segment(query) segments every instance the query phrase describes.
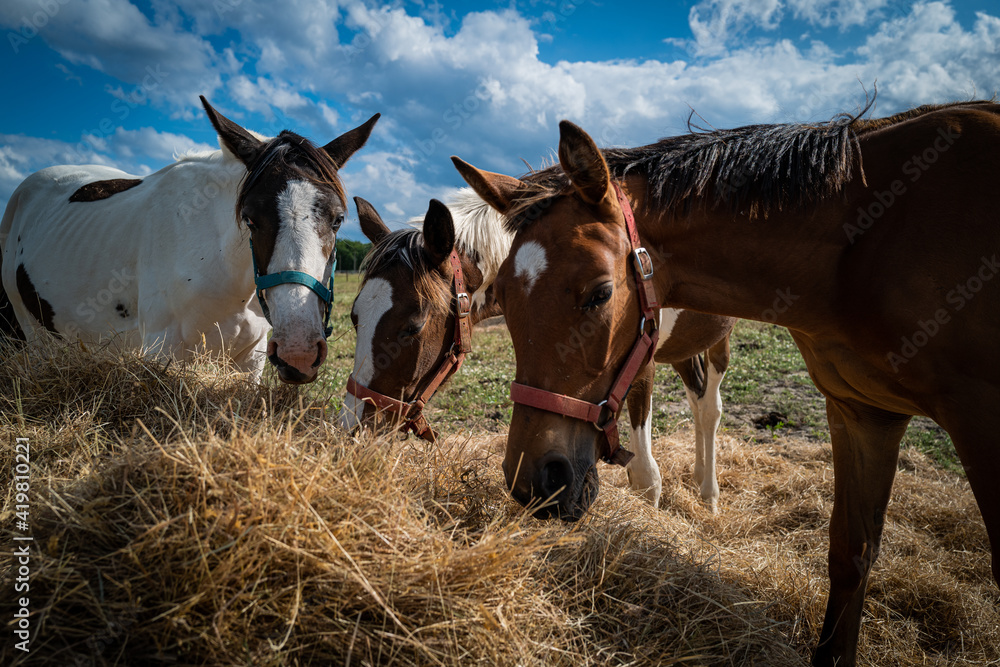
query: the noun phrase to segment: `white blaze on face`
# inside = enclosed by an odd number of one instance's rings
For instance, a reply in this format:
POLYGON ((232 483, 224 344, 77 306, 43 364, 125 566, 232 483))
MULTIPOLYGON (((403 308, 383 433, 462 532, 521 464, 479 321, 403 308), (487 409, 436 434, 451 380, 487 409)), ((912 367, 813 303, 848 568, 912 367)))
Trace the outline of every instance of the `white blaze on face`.
POLYGON ((530 291, 534 284, 547 267, 547 257, 544 248, 536 242, 528 241, 519 248, 515 256, 515 277, 522 279, 525 284, 526 291, 530 291))
MULTIPOLYGON (((297 271, 306 273, 322 283, 327 262, 317 228, 316 205, 320 195, 314 185, 302 181, 289 181, 278 197, 277 206, 280 224, 272 256, 266 270, 268 274, 284 271, 297 271)), ((274 337, 278 339, 280 357, 282 346, 315 349, 315 338, 323 332, 321 310, 317 304, 318 295, 306 286, 297 284, 282 284, 266 289, 266 297, 274 328, 274 337)))
MULTIPOLYGON (((371 382, 375 373, 374 355, 374 339, 377 327, 382 318, 392 308, 392 286, 387 280, 380 278, 373 278, 366 281, 354 304, 353 313, 357 321, 357 339, 353 374, 356 382, 367 387, 371 382)), ((344 428, 353 429, 361 422, 365 403, 350 394, 346 394, 340 416, 340 423, 344 428)))

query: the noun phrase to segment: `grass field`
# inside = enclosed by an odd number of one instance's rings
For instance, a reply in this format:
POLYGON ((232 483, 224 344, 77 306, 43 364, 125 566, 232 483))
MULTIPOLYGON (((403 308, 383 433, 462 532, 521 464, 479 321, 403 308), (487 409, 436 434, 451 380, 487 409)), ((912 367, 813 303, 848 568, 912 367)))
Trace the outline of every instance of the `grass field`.
MULTIPOLYGON (((824 400, 811 382, 803 360, 786 329, 758 322, 739 321, 731 339, 732 359, 722 390, 724 409, 721 431, 763 441, 781 434, 799 436, 822 442, 830 442, 824 400)), ((461 371, 439 392, 427 412, 436 425, 474 432, 504 433, 509 422, 512 406, 508 392, 514 369, 514 356, 509 336, 502 325, 476 329, 472 351, 461 371)), ((349 312, 360 282, 357 273, 337 277, 330 359, 318 386, 309 391, 317 395, 330 393, 340 395, 352 368, 355 340, 349 312)), ((670 435, 691 418, 681 381, 669 366, 659 367, 654 395, 654 435, 670 435)), ((962 471, 947 433, 928 419, 916 417, 910 425, 902 446, 914 447, 951 470, 962 471)))

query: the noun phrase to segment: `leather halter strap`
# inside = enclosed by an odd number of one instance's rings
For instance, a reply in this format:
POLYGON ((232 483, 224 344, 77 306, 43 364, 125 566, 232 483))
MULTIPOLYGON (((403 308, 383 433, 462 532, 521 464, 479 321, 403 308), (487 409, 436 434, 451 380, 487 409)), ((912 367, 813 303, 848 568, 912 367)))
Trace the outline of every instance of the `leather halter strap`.
POLYGON ((515 382, 511 384, 511 398, 516 403, 589 422, 606 435, 605 444, 601 459, 612 464, 625 465, 634 457, 633 453, 621 448, 617 420, 626 396, 637 374, 649 361, 656 348, 659 332, 659 306, 652 281, 653 265, 648 252, 640 244, 633 212, 619 185, 612 183, 624 217, 631 248, 631 255, 638 290, 641 319, 637 339, 617 375, 605 399, 597 404, 515 382), (646 331, 646 323, 651 323, 650 331, 646 331))
POLYGON ((325 315, 323 324, 324 338, 330 338, 333 329, 330 323, 334 285, 334 279, 337 263, 335 250, 331 257, 329 287, 324 286, 319 280, 306 273, 297 271, 286 271, 261 275, 257 261, 251 236, 250 241, 250 248, 255 280, 255 290, 259 305, 268 324, 273 326, 269 309, 264 292, 269 288, 282 284, 300 284, 312 290, 320 299, 324 306, 325 315))
POLYGON ((455 328, 453 344, 425 387, 415 398, 407 402, 379 393, 357 382, 352 374, 348 380, 346 391, 357 398, 372 405, 378 410, 395 414, 401 419, 400 430, 413 432, 420 437, 432 443, 436 441, 436 435, 429 425, 423 414, 423 409, 437 391, 461 366, 467 353, 471 351, 471 299, 466 291, 460 256, 452 249, 449 260, 453 270, 453 286, 455 294, 455 328))

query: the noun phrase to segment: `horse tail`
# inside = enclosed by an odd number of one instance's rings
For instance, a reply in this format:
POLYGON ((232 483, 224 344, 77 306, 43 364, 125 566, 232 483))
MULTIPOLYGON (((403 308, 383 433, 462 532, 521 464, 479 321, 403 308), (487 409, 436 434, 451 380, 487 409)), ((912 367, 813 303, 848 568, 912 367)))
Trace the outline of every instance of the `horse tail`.
POLYGON ((4 289, 2 281, 3 271, 3 259, 9 240, 9 234, 13 224, 13 219, 16 211, 20 193, 16 190, 7 205, 0 226, 0 337, 24 341, 26 336, 17 319, 11 299, 4 289))

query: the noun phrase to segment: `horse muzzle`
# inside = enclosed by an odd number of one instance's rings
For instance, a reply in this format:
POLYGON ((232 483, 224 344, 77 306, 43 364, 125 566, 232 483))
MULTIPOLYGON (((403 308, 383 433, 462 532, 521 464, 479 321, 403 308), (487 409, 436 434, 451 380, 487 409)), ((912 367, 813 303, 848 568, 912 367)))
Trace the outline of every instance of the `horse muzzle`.
POLYGON ((277 370, 280 380, 289 384, 306 384, 315 381, 318 375, 318 369, 326 359, 328 348, 324 338, 313 341, 311 345, 282 345, 273 337, 268 343, 267 354, 268 360, 277 370))
POLYGON ((595 463, 573 462, 563 454, 550 452, 540 459, 535 467, 511 466, 505 460, 502 466, 509 491, 515 500, 530 511, 534 517, 543 520, 557 517, 565 521, 577 521, 584 515, 598 495, 600 483, 595 463))

